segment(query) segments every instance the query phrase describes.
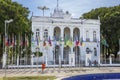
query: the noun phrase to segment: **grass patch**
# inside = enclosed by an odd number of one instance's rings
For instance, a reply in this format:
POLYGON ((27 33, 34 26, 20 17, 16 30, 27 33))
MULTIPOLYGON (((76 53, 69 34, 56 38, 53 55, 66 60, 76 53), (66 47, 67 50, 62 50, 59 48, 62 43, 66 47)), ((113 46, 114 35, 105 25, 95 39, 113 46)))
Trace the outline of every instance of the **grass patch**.
POLYGON ((3 78, 0 78, 0 80, 3 80, 3 78))
POLYGON ((0 79, 1 80, 53 80, 57 78, 54 76, 37 76, 31 77, 33 76, 28 76, 26 77, 8 77, 5 79, 6 78, 0 79))

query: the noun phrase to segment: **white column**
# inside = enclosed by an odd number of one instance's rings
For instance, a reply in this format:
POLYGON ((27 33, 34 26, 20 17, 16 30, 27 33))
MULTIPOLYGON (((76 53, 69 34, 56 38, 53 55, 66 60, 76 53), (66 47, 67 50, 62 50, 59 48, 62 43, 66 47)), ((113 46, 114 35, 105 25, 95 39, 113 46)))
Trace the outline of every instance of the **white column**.
POLYGON ((52 25, 50 28, 50 34, 49 32, 50 38, 51 39, 52 39, 54 35, 54 27, 52 25))
POLYGON ((19 66, 19 53, 17 56, 17 66, 19 66))
POLYGON ((54 26, 52 26, 51 29, 51 33, 50 36, 51 34, 51 39, 54 40, 54 26))
POLYGON ((101 57, 100 52, 100 43, 98 41, 97 46, 98 44, 97 49, 98 61, 98 65, 102 64, 100 62, 100 55, 101 57))
POLYGON ((63 60, 63 54, 64 42, 64 28, 63 27, 59 27, 61 28, 61 36, 62 40, 61 51, 61 60, 63 60))
POLYGON ((47 60, 48 62, 48 55, 47 57, 48 52, 48 49, 44 49, 46 50, 46 67, 48 65, 47 60))
POLYGON ((71 66, 75 66, 75 54, 69 54, 69 65, 71 66))
POLYGON ((1 67, 5 68, 6 64, 7 54, 5 52, 3 55, 3 66, 1 67))
MULTIPOLYGON (((70 28, 70 35, 72 38, 73 41, 73 28, 70 28)), ((71 48, 71 52, 69 53, 73 54, 73 45, 71 48)))
POLYGON ((112 61, 111 54, 109 58, 109 63, 112 64, 112 61))
POLYGON ((59 69, 61 65, 61 53, 60 52, 61 48, 60 46, 59 55, 59 69))
POLYGON ((61 31, 61 37, 63 41, 64 38, 64 30, 63 26, 60 27, 61 31))
POLYGON ((71 26, 70 31, 70 35, 73 39, 73 28, 71 26))
POLYGON ((41 26, 40 31, 40 40, 43 40, 43 36, 44 28, 43 30, 41 26))
POLYGON ((33 57, 34 55, 32 53, 31 58, 31 65, 33 66, 34 65, 33 62, 34 62, 33 57))

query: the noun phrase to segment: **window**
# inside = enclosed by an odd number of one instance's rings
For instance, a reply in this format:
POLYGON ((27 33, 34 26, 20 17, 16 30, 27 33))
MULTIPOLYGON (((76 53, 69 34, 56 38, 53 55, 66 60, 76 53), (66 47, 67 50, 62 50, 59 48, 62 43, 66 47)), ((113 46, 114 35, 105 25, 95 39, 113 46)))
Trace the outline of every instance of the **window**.
POLYGON ((95 47, 94 50, 94 56, 97 56, 97 51, 95 47))
POLYGON ((96 36, 96 31, 93 31, 93 41, 96 42, 97 41, 96 36))
POLYGON ((44 36, 45 40, 48 40, 48 30, 46 28, 44 31, 44 36))
POLYGON ((39 29, 36 29, 36 37, 40 35, 39 29))
POLYGON ((87 46, 86 51, 86 53, 89 54, 89 48, 87 46))

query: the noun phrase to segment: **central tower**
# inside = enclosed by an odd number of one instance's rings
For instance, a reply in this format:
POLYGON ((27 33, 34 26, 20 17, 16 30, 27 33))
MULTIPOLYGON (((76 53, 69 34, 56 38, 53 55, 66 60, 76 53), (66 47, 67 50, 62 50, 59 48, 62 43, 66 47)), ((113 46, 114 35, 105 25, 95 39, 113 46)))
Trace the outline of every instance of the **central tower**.
POLYGON ((57 0, 57 4, 55 9, 54 10, 53 15, 52 13, 52 17, 59 17, 63 18, 64 13, 62 9, 59 8, 59 0, 57 0))

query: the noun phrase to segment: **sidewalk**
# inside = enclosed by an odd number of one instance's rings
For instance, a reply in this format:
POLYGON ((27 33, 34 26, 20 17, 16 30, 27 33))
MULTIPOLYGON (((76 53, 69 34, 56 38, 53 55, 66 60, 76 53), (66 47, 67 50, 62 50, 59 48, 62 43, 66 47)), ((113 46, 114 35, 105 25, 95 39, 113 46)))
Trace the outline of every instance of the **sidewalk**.
MULTIPOLYGON (((41 70, 42 69, 38 69, 38 71, 36 68, 32 69, 7 69, 6 71, 6 75, 7 77, 20 76, 47 76, 45 75, 50 76, 56 76, 57 79, 55 80, 61 80, 61 79, 66 77, 78 75, 87 74, 102 73, 120 73, 120 67, 99 67, 101 68, 97 67, 81 67, 77 68, 46 68, 43 74, 41 70)), ((5 73, 5 71, 6 70, 2 69, 0 71, 0 77, 4 77, 5 73)))

